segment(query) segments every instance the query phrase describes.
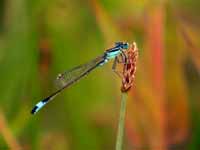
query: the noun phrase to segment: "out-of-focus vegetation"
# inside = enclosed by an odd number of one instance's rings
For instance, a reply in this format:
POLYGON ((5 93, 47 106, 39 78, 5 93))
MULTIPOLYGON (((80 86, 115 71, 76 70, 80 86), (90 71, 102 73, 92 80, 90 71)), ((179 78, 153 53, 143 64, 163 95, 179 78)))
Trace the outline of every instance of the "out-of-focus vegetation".
POLYGON ((105 49, 111 47, 115 41, 136 41, 139 48, 139 62, 137 68, 136 79, 134 87, 129 94, 124 149, 129 150, 140 148, 155 150, 179 149, 194 150, 200 149, 200 96, 199 92, 200 86, 200 21, 199 0, 178 0, 174 1, 160 0, 140 0, 136 1, 126 0, 122 1, 110 0, 90 0, 86 1, 76 0, 35 0, 31 1, 23 0, 0 0, 0 149, 47 150, 109 150, 114 149, 116 136, 120 93, 120 80, 111 70, 111 63, 96 70, 76 84, 65 91, 35 116, 31 116, 30 111, 33 105, 54 90, 53 82, 57 74, 78 65, 86 62, 103 53, 105 49))

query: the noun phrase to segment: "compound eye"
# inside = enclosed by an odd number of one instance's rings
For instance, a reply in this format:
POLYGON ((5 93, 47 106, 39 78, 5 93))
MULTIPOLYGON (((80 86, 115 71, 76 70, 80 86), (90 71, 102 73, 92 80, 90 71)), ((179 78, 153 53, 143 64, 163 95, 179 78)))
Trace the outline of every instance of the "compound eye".
POLYGON ((123 49, 128 49, 129 48, 129 44, 128 43, 124 43, 126 44, 123 44, 123 49))

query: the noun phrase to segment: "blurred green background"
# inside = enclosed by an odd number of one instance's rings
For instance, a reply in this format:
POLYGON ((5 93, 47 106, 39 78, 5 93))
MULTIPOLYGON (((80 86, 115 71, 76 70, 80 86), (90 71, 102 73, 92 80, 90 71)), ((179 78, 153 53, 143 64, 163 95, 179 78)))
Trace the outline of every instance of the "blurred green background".
POLYGON ((165 150, 169 149, 192 150, 200 149, 200 63, 200 21, 199 0, 178 0, 174 1, 160 0, 126 0, 122 1, 110 0, 90 0, 86 1, 76 0, 36 0, 32 1, 24 0, 0 0, 0 150, 14 149, 29 150, 110 150, 115 148, 115 143, 119 110, 121 80, 111 70, 112 62, 96 70, 73 86, 66 90, 37 114, 33 116, 29 113, 34 104, 55 90, 54 83, 57 74, 90 60, 100 55, 117 41, 137 42, 139 50, 139 59, 134 87, 129 93, 129 97, 126 124, 126 134, 124 142, 124 149, 128 150, 139 149, 165 150))

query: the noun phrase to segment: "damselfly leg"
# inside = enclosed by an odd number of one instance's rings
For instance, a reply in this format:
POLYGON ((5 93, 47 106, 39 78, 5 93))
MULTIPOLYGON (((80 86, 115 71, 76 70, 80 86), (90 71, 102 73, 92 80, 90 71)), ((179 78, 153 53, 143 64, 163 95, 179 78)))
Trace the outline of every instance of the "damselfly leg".
POLYGON ((122 71, 118 71, 117 68, 117 66, 122 64, 123 65, 127 63, 127 57, 125 53, 123 51, 119 56, 115 57, 112 67, 113 72, 120 78, 123 78, 123 72, 122 71))

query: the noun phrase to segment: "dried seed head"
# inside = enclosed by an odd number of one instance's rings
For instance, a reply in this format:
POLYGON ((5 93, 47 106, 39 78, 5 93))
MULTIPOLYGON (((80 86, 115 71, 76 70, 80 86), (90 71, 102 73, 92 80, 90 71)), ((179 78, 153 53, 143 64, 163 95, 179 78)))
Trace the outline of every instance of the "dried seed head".
POLYGON ((122 85, 121 90, 122 92, 126 92, 132 87, 135 75, 136 69, 136 63, 138 55, 138 50, 137 46, 135 42, 134 42, 130 45, 129 49, 126 52, 126 62, 124 64, 123 68, 123 72, 122 85))

